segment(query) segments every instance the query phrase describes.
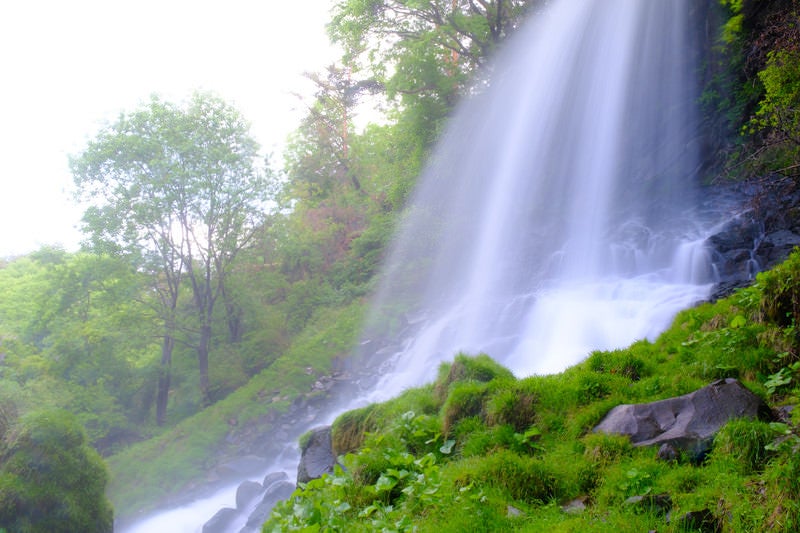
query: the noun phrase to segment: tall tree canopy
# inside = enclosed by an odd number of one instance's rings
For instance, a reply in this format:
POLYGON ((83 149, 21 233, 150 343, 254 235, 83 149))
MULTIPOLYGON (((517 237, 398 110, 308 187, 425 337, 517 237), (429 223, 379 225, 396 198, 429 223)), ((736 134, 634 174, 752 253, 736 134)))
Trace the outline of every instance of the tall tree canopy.
POLYGON ((475 75, 478 68, 485 64, 498 44, 520 24, 524 12, 537 0, 341 0, 335 6, 329 32, 332 39, 345 47, 345 61, 354 66, 363 66, 377 79, 385 83, 390 94, 423 95, 442 100, 452 105, 459 85, 475 75))
POLYGON ((197 350, 201 395, 208 401, 208 365, 211 324, 215 304, 224 291, 225 280, 236 257, 262 223, 270 188, 270 172, 257 169, 258 145, 249 133, 249 126, 236 109, 217 97, 206 93, 195 93, 184 107, 154 97, 136 112, 121 115, 117 122, 102 130, 80 155, 70 161, 79 199, 89 204, 83 219, 83 229, 96 249, 124 254, 135 260, 138 268, 150 272, 154 290, 159 296, 158 312, 163 323, 162 367, 157 404, 157 419, 163 423, 169 387, 171 356, 178 331, 190 332, 185 337, 197 350), (189 320, 178 315, 180 291, 184 283, 191 287, 193 315, 189 320))

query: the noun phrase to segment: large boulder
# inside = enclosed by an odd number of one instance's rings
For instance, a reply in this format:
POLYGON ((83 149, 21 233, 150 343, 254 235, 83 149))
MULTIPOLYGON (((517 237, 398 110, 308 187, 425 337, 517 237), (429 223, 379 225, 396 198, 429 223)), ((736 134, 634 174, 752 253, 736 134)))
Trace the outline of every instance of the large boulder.
POLYGON ((635 446, 668 445, 700 457, 708 451, 715 435, 724 424, 735 418, 750 418, 771 419, 771 412, 768 406, 757 396, 744 387, 738 380, 730 378, 716 381, 694 392, 681 396, 645 404, 624 404, 613 408, 595 428, 594 432, 600 432, 627 435, 635 446))
POLYGON ((336 457, 333 451, 330 426, 324 426, 311 430, 307 438, 303 443, 301 449, 301 458, 298 466, 297 483, 306 483, 311 480, 316 479, 327 473, 331 473, 336 462, 336 457))

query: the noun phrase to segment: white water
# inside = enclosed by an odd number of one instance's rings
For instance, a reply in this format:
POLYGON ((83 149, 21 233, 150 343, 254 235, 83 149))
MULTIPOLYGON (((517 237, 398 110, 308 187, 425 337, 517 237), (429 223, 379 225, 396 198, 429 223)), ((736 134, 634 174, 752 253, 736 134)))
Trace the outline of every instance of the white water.
MULTIPOLYGON (((717 218, 696 208, 694 180, 699 158, 694 144, 695 52, 691 15, 698 7, 689 0, 557 0, 516 34, 495 64, 492 88, 461 106, 421 180, 388 261, 365 338, 390 338, 402 323, 412 323, 404 348, 389 358, 390 368, 373 391, 354 403, 379 400, 433 379, 438 365, 459 351, 488 353, 519 375, 557 372, 581 360, 593 350, 618 348, 642 338, 653 338, 668 325, 678 311, 707 296, 714 278, 703 244, 717 218)), ((234 487, 189 506, 153 517, 130 531, 197 531, 222 506, 232 506, 234 487)))
POLYGON ((392 360, 394 370, 385 375, 369 400, 381 399, 433 379, 437 364, 458 352, 487 353, 520 375, 558 372, 584 358, 593 350, 623 347, 640 338, 652 339, 668 325, 677 312, 706 297, 714 280, 704 242, 716 220, 712 215, 700 213, 695 204, 695 170, 698 166, 694 108, 696 93, 692 12, 698 9, 690 0, 563 0, 555 3, 518 33, 498 60, 491 89, 461 107, 421 180, 407 218, 390 257, 367 337, 387 336, 386 328, 419 318, 408 343, 392 360))

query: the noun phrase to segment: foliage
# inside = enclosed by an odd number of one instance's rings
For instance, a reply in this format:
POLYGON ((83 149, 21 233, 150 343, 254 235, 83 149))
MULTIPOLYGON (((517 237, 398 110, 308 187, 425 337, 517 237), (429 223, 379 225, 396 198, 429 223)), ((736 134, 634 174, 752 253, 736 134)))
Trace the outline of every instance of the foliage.
POLYGON ((24 416, 3 438, 0 468, 0 528, 17 532, 109 532, 113 530, 113 511, 104 493, 108 475, 100 457, 87 444, 85 434, 74 416, 65 411, 34 412, 24 416))
POLYGON ((496 379, 510 379, 514 377, 512 373, 485 354, 472 357, 465 354, 457 354, 451 364, 444 363, 439 367, 437 380, 435 384, 436 396, 443 401, 449 394, 451 385, 458 382, 470 382, 487 383, 496 379))
POLYGON ((249 134, 249 127, 237 111, 220 99, 209 94, 196 93, 184 109, 153 97, 148 105, 128 115, 122 115, 116 123, 100 132, 81 154, 71 160, 71 168, 79 196, 88 205, 83 219, 85 232, 96 249, 128 256, 137 269, 148 272, 153 290, 159 294, 158 315, 163 324, 163 346, 157 406, 157 421, 164 424, 170 380, 172 352, 181 321, 185 322, 186 340, 197 349, 200 393, 206 403, 209 399, 208 364, 215 304, 225 291, 225 283, 234 261, 262 223, 269 184, 269 172, 260 172, 255 168, 258 146, 249 134), (185 281, 191 294, 191 312, 185 317, 180 315, 179 300, 185 281))
POLYGON ((707 122, 712 123, 709 129, 714 143, 720 145, 716 151, 729 155, 726 172, 735 177, 747 178, 767 172, 774 172, 787 176, 797 177, 798 144, 800 125, 797 109, 798 80, 800 76, 800 30, 796 22, 797 16, 796 5, 792 2, 773 1, 767 2, 744 2, 740 0, 720 0, 726 11, 718 40, 710 55, 709 76, 703 95, 703 102, 707 111, 707 122))
MULTIPOLYGON (((262 184, 248 194, 246 243, 223 272, 219 303, 205 317, 211 326, 208 398, 216 403, 206 410, 196 384, 202 371, 188 357, 199 342, 196 295, 208 297, 208 286, 193 294, 186 274, 193 268, 201 287, 206 280, 196 242, 189 263, 181 263, 174 307, 157 312, 158 296, 168 296, 169 284, 148 262, 123 262, 122 249, 122 239, 74 255, 52 248, 0 265, 0 399, 15 398, 21 411, 62 405, 75 413, 94 445, 109 454, 114 476, 108 493, 125 515, 154 506, 158 499, 185 489, 221 462, 245 449, 249 423, 268 430, 296 399, 314 399, 313 382, 340 366, 354 344, 378 267, 426 158, 457 98, 486 82, 488 56, 529 11, 546 2, 493 0, 488 2, 339 0, 329 31, 345 48, 344 64, 310 76, 318 88, 305 119, 289 142, 277 211, 266 216, 263 201, 276 183, 268 173, 247 175, 262 184), (172 408, 161 429, 151 423, 162 365, 164 325, 176 328, 167 394, 172 408), (383 122, 358 129, 354 123, 360 96, 378 91, 395 98, 383 122), (127 442, 154 437, 123 450, 127 442)), ((728 299, 685 311, 656 342, 641 341, 624 350, 592 353, 587 361, 560 374, 519 379, 486 356, 457 356, 430 386, 406 391, 399 399, 341 415, 334 425, 334 446, 349 468, 305 487, 291 512, 297 527, 311 519, 319 529, 454 531, 628 531, 677 530, 661 518, 620 505, 628 493, 669 491, 675 504, 673 515, 708 506, 732 531, 791 530, 799 523, 795 424, 779 428, 737 421, 724 430, 707 464, 657 467, 650 452, 590 431, 610 408, 622 402, 647 401, 689 392, 719 377, 736 376, 773 403, 793 403, 799 394, 793 266, 728 299), (560 506, 581 497, 590 507, 580 515, 565 514, 560 506)), ((724 1, 728 19, 711 62, 705 101, 722 138, 708 150, 748 158, 762 142, 782 141, 764 155, 760 164, 789 173, 796 160, 790 143, 797 71, 789 17, 761 17, 780 1, 755 11, 753 2, 724 1), (759 109, 744 138, 733 138, 759 109)), ((171 134, 154 127, 155 142, 133 142, 135 156, 150 155, 154 168, 172 172, 171 134)), ((114 126, 133 126, 150 112, 156 126, 189 110, 156 99, 102 132, 111 136, 114 126)), ((135 240, 130 218, 105 211, 99 198, 86 217, 135 240)), ((202 181, 191 181, 198 211, 212 202, 202 181)), ((213 149, 190 161, 194 170, 223 153, 213 149)), ((212 98, 205 101, 223 116, 228 107, 212 98)), ((176 148, 194 148, 205 142, 192 137, 176 148)), ((235 134, 243 123, 233 119, 223 131, 235 134)), ((253 153, 251 141, 242 137, 244 152, 253 153)), ((215 129, 190 128, 197 136, 215 129)))
POLYGON ((3 373, 6 384, 16 383, 25 391, 14 395, 22 410, 62 407, 74 413, 87 430, 91 442, 104 453, 116 445, 140 434, 139 427, 149 411, 148 397, 141 392, 150 377, 155 332, 150 330, 151 314, 144 302, 145 292, 141 277, 116 257, 84 253, 68 254, 62 250, 43 249, 0 270, 0 286, 6 296, 0 318, 5 330, 2 336, 2 348, 5 355, 3 373))
POLYGON ((242 448, 249 445, 263 450, 264 443, 261 438, 256 442, 247 441, 249 427, 254 424, 268 432, 290 408, 292 401, 299 398, 308 400, 314 396, 313 385, 320 375, 329 374, 337 358, 341 358, 353 348, 364 308, 360 301, 346 307, 318 309, 303 333, 295 337, 293 344, 272 364, 253 377, 248 383, 218 402, 149 440, 131 446, 108 458, 109 467, 113 475, 107 492, 121 518, 129 517, 134 512, 151 509, 165 497, 185 489, 215 466, 241 454, 242 448))
POLYGON ((301 488, 276 511, 264 530, 300 530, 309 526, 339 530, 456 531, 458 526, 481 531, 580 531, 635 530, 683 531, 680 520, 666 522, 665 513, 677 518, 689 512, 707 508, 725 531, 793 531, 800 518, 796 456, 800 441, 796 424, 733 419, 717 433, 709 458, 699 465, 685 458, 669 463, 656 459, 656 449, 633 447, 626 437, 592 433, 591 429, 613 405, 656 400, 686 393, 722 376, 734 374, 772 403, 797 397, 800 385, 793 380, 773 390, 764 385, 769 372, 784 368, 779 356, 795 322, 762 309, 777 286, 792 290, 798 251, 783 265, 759 277, 755 285, 720 301, 685 310, 655 342, 640 341, 626 349, 593 353, 586 361, 557 375, 515 379, 482 355, 474 358, 460 353, 451 364, 443 365, 434 384, 407 391, 396 399, 340 415, 333 427, 346 445, 345 469, 301 488), (562 512, 561 507, 576 499, 588 506, 581 512, 562 512), (471 528, 454 518, 453 508, 476 518, 471 528), (421 487, 419 461, 428 461, 437 473, 427 472, 421 487), (426 406, 424 414, 412 407, 426 406), (594 393, 599 383, 603 394, 594 393))
POLYGON ((534 2, 523 0, 475 2, 440 0, 413 1, 397 0, 386 2, 344 0, 336 4, 329 30, 333 41, 341 43, 345 49, 345 62, 358 65, 362 60, 371 74, 385 84, 390 94, 430 94, 434 98, 446 101, 463 81, 488 60, 497 45, 518 26, 524 13, 534 2))

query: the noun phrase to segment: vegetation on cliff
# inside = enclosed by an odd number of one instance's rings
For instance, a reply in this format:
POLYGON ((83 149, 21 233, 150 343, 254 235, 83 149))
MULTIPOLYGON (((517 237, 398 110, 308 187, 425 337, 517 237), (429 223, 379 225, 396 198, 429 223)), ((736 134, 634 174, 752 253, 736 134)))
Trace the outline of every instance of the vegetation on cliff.
POLYGON ((759 275, 755 284, 724 300, 685 310, 655 342, 639 341, 626 349, 592 353, 584 362, 557 375, 516 378, 486 356, 457 356, 452 363, 443 364, 434 383, 407 391, 398 398, 342 414, 333 424, 332 442, 342 464, 333 473, 303 485, 291 499, 279 505, 263 531, 652 531, 796 531, 800 524, 800 418, 794 407, 800 394, 800 338, 795 327, 800 317, 800 252, 795 252, 782 266, 759 275), (641 403, 682 395, 726 376, 736 378, 769 403, 775 414, 774 422, 734 418, 716 435, 711 452, 701 457, 686 452, 672 462, 659 459, 656 447, 633 447, 626 437, 593 433, 592 429, 612 407, 624 403, 641 403))

